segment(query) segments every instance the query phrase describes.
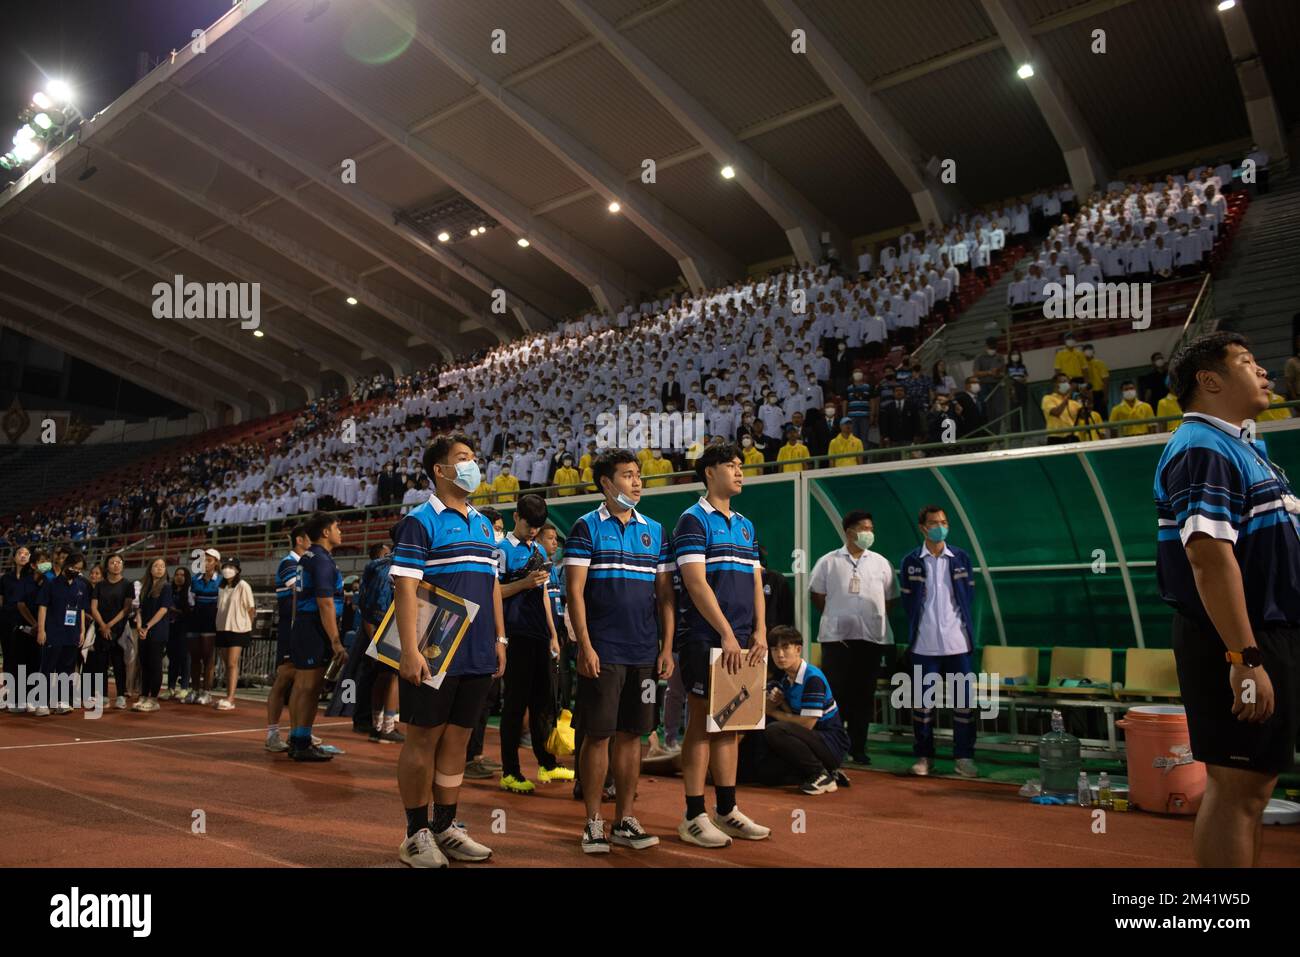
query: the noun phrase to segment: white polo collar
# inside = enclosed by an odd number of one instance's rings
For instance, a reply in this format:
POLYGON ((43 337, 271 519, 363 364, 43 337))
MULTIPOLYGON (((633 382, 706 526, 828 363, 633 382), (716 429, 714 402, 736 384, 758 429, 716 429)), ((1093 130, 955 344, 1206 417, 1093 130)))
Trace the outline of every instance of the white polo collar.
MULTIPOLYGON (((612 514, 608 509, 606 502, 602 502, 597 511, 599 518, 603 521, 608 520, 612 518, 612 514)), ((645 525, 648 524, 647 520, 640 514, 636 508, 630 509, 635 521, 639 524, 645 525)))
POLYGON ((702 496, 699 500, 699 506, 707 513, 713 513, 719 511, 709 503, 706 496, 702 496))
POLYGON ((802 660, 798 672, 794 680, 794 684, 803 684, 805 680, 808 664, 807 660, 802 660))
POLYGON ((1184 421, 1189 419, 1202 421, 1217 428, 1226 433, 1241 439, 1245 438, 1246 430, 1218 417, 1199 412, 1188 412, 1183 415, 1184 421))
POLYGON ((943 552, 938 556, 934 556, 924 544, 922 546, 922 557, 925 558, 951 557, 955 557, 954 554, 945 542, 943 552))

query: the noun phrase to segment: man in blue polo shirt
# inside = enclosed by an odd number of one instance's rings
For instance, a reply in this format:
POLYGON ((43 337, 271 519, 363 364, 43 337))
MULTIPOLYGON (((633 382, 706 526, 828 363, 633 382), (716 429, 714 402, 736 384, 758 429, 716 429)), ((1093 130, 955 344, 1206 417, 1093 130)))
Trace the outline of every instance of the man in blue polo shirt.
MULTIPOLYGON (((76 676, 79 650, 84 638, 87 613, 90 607, 91 591, 89 583, 81 574, 85 566, 84 557, 78 552, 70 552, 65 559, 59 575, 45 582, 38 594, 37 644, 41 649, 41 670, 45 677, 49 700, 38 707, 36 713, 42 716, 50 714, 51 705, 56 713, 65 714, 71 711, 69 695, 76 676)), ((96 699, 101 700, 105 689, 96 689, 96 699)))
MULTIPOLYGON (((616 804, 612 842, 640 850, 658 844, 658 838, 646 833, 632 813, 641 758, 640 737, 654 730, 657 680, 670 678, 674 665, 672 651, 675 611, 670 543, 661 524, 635 510, 642 491, 639 463, 630 450, 616 449, 599 453, 592 465, 592 478, 606 497, 601 506, 578 519, 565 543, 569 622, 579 646, 577 712, 583 738, 579 759, 583 781, 603 782, 610 763, 609 738, 614 737, 613 757, 616 804)), ((599 813, 601 789, 590 786, 583 791, 588 820, 581 839, 585 853, 607 853, 611 848, 599 813)))
POLYGON ((683 586, 680 660, 681 674, 688 696, 688 722, 681 755, 687 810, 677 832, 684 841, 704 847, 725 847, 735 838, 761 840, 770 836, 770 829, 753 821, 736 808, 737 732, 706 732, 711 649, 721 648, 723 665, 736 674, 746 656, 751 666, 764 660, 767 652, 763 584, 755 529, 751 521, 731 508, 731 499, 741 492, 743 481, 741 452, 732 442, 707 446, 696 462, 695 471, 707 494, 683 513, 672 536, 674 558, 683 586), (711 769, 717 802, 715 816, 709 817, 704 806, 705 777, 711 769))
MULTIPOLYGON (((919 666, 923 687, 914 689, 914 695, 921 696, 928 675, 936 675, 940 688, 961 687, 960 699, 953 702, 955 772, 964 777, 976 777, 979 771, 974 761, 976 731, 971 660, 974 633, 972 611, 974 588, 971 562, 965 550, 946 544, 949 523, 942 507, 928 504, 919 512, 918 525, 924 540, 922 545, 902 558, 899 571, 901 597, 909 622, 909 648, 915 670, 919 666)), ((917 758, 910 771, 924 777, 933 771, 935 751, 933 729, 934 709, 913 707, 914 754, 917 758)))
POLYGON ((533 753, 539 765, 538 777, 543 783, 574 780, 572 770, 562 767, 545 746, 553 725, 554 696, 552 673, 561 651, 547 592, 551 563, 535 538, 547 522, 548 510, 545 500, 538 494, 522 495, 516 507, 514 528, 498 546, 499 574, 508 646, 500 729, 502 771, 500 789, 523 794, 534 792, 536 786, 523 775, 519 759, 522 720, 527 709, 533 753))
POLYGON ((468 502, 482 480, 470 438, 462 433, 439 435, 424 452, 423 467, 435 486, 429 500, 413 509, 392 529, 393 555, 394 615, 402 647, 398 706, 408 728, 398 761, 398 784, 407 819, 407 837, 399 849, 399 861, 411 867, 447 867, 449 857, 463 861, 487 861, 492 850, 470 838, 456 817, 458 795, 464 776, 467 745, 493 678, 505 673, 507 644, 500 588, 497 579, 496 543, 490 521, 468 502), (432 674, 420 647, 417 628, 420 582, 445 590, 478 606, 438 689, 422 683, 432 674))
POLYGON ((290 551, 281 559, 276 572, 277 628, 276 658, 277 666, 275 678, 267 700, 268 727, 265 749, 274 753, 287 751, 289 747, 280 734, 279 723, 293 683, 294 667, 291 658, 290 641, 294 615, 295 594, 298 576, 298 562, 312 545, 304 525, 296 525, 289 533, 290 551))
POLYGON ((293 724, 288 751, 290 757, 297 761, 317 762, 331 760, 334 754, 313 743, 311 730, 317 713, 325 668, 335 660, 342 661, 347 654, 340 637, 339 625, 343 610, 343 581, 331 553, 342 543, 342 534, 337 519, 328 513, 317 511, 305 523, 306 532, 312 543, 298 564, 295 613, 290 635, 290 659, 294 669, 293 688, 290 700, 290 713, 293 724))
POLYGON ((777 785, 789 783, 791 778, 800 782, 803 793, 813 795, 830 792, 849 785, 849 778, 838 770, 849 748, 850 741, 828 681, 821 670, 803 659, 803 638, 795 628, 779 624, 769 634, 769 643, 774 663, 780 674, 779 680, 770 683, 765 705, 768 722, 760 736, 763 755, 757 760, 756 775, 764 783, 777 785))
POLYGON ((1162 599, 1175 608, 1172 639, 1194 758, 1207 764, 1208 781, 1193 833, 1194 858, 1200 866, 1257 866, 1262 842, 1262 817, 1280 773, 1291 768, 1300 724, 1300 501, 1284 473, 1269 461, 1263 442, 1254 438, 1254 418, 1269 407, 1268 378, 1239 334, 1220 332, 1195 339, 1171 358, 1170 385, 1184 413, 1183 424, 1170 438, 1158 463, 1154 491, 1158 521, 1157 576, 1162 599))

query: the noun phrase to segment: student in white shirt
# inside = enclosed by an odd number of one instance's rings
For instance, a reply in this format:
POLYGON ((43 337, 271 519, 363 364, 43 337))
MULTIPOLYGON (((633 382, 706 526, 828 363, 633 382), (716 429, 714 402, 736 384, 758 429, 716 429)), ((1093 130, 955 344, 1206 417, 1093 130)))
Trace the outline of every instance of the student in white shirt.
POLYGON ((1013 309, 1026 305, 1029 301, 1028 285, 1022 269, 1016 269, 1013 280, 1008 286, 1007 305, 1013 309))

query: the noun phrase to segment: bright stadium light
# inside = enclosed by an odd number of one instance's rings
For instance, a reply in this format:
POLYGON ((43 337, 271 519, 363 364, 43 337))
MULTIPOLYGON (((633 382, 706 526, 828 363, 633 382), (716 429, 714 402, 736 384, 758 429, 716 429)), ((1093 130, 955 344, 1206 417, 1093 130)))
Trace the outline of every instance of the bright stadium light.
POLYGON ((32 120, 32 123, 41 130, 48 131, 54 125, 48 114, 43 112, 35 115, 32 120))
POLYGON ((528 239, 521 236, 517 241, 517 243, 521 248, 525 248, 529 247, 530 243, 528 239))
POLYGON ((608 209, 611 214, 617 214, 621 209, 621 204, 617 201, 613 201, 609 203, 608 209))
POLYGON ((724 179, 733 179, 736 174, 734 169, 731 165, 727 165, 721 168, 721 174, 724 179))
POLYGON ((1217 6, 1217 10, 1222 13, 1234 8, 1236 5, 1236 0, 1221 0, 1217 6))
POLYGON ((1034 69, 1032 65, 1027 63, 1021 65, 1017 71, 1017 76, 1022 79, 1028 79, 1034 75, 1034 69))
POLYGON ((33 104, 38 108, 42 110, 48 110, 54 105, 53 102, 47 94, 43 92, 37 92, 33 97, 33 104))
POLYGON ((350 296, 345 300, 349 306, 354 306, 358 304, 358 300, 354 297, 350 296))
POLYGON ((443 231, 437 234, 437 238, 439 241, 445 243, 451 239, 449 232, 443 231))
POLYGON ((475 237, 479 234, 479 229, 476 227, 470 229, 470 236, 475 237))
POLYGON ((263 338, 265 334, 262 330, 258 329, 253 331, 253 335, 258 338, 263 338))
POLYGON ((47 85, 46 91, 53 100, 58 103, 67 103, 71 102, 73 95, 71 86, 66 81, 60 80, 54 80, 47 85))
POLYGON ((25 140, 14 147, 14 155, 21 161, 25 163, 37 157, 41 152, 41 148, 39 144, 33 140, 25 140))
POLYGON ((14 135, 12 141, 15 146, 35 139, 36 133, 35 129, 29 125, 23 125, 14 135))

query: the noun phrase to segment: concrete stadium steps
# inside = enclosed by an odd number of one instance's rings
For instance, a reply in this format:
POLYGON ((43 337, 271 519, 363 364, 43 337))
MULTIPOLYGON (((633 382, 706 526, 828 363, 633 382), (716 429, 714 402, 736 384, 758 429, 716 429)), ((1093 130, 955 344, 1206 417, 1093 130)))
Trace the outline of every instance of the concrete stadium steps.
POLYGON ((72 495, 85 488, 98 477, 114 472, 157 450, 160 443, 150 441, 125 443, 69 445, 26 445, 0 458, 0 516, 29 512, 41 502, 72 495))
POLYGON ((1300 270, 1296 267, 1295 252, 1300 236, 1300 176, 1293 171, 1283 179, 1273 179, 1269 193, 1254 197, 1222 274, 1215 284, 1215 306, 1222 326, 1250 337, 1257 359, 1271 372, 1279 375, 1292 350, 1292 324, 1294 315, 1300 311, 1300 270))
POLYGON ((1003 320, 1007 311, 1007 291, 1017 268, 1027 269, 1035 258, 1035 253, 1031 251, 1023 254, 1008 267, 1004 269, 1001 276, 985 291, 983 295, 946 327, 943 334, 943 355, 947 360, 950 367, 958 361, 971 360, 983 352, 985 340, 990 336, 1001 336, 1003 320))

